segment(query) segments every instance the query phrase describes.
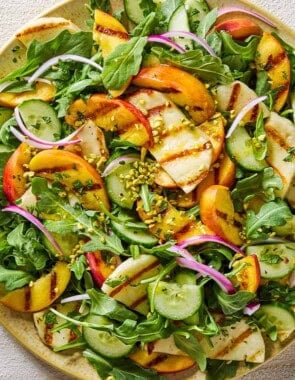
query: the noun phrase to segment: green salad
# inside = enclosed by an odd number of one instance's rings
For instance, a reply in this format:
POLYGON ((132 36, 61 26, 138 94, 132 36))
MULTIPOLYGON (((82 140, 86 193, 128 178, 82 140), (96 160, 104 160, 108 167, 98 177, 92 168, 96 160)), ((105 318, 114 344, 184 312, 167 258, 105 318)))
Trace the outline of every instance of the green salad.
POLYGON ((235 377, 242 366, 252 367, 265 361, 269 354, 266 346, 281 347, 292 339, 295 327, 294 306, 295 214, 295 49, 280 37, 280 32, 270 20, 251 10, 239 7, 210 8, 205 0, 143 1, 126 0, 118 5, 105 0, 91 0, 87 7, 89 14, 83 31, 70 20, 46 18, 19 34, 11 53, 18 54, 21 44, 26 47, 26 62, 0 79, 0 226, 0 303, 16 312, 31 313, 40 339, 56 353, 79 351, 93 366, 101 379, 161 379, 167 374, 179 373, 183 378, 191 366, 206 374, 207 379, 222 379, 235 377))

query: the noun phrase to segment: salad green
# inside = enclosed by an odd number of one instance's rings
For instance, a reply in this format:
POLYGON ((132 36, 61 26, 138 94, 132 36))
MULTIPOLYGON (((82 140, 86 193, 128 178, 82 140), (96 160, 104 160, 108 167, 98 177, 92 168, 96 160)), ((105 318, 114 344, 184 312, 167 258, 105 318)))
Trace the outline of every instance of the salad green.
POLYGON ((0 80, 0 303, 14 310, 32 313, 40 339, 55 351, 79 350, 103 379, 161 379, 162 375, 183 371, 195 365, 210 379, 235 378, 240 365, 264 362, 268 340, 282 343, 292 338, 295 328, 294 305, 294 192, 295 168, 294 49, 274 33, 266 32, 274 24, 250 11, 243 10, 246 27, 240 19, 234 19, 238 26, 233 30, 232 20, 219 18, 238 9, 210 9, 205 0, 143 1, 124 0, 114 14, 109 0, 90 0, 87 24, 94 31, 62 31, 49 41, 32 40, 27 50, 25 64, 0 80))

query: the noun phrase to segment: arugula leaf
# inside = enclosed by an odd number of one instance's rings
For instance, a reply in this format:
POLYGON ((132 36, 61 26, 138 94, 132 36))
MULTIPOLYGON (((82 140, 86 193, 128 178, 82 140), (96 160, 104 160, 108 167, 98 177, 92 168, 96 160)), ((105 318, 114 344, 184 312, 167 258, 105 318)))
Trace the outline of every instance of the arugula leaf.
POLYGON ((143 53, 144 48, 147 42, 147 37, 134 37, 127 42, 119 45, 118 45, 114 51, 106 58, 102 73, 102 80, 105 87, 109 90, 118 90, 122 88, 128 81, 130 77, 137 74, 139 70, 141 64, 143 53))
POLYGON ((10 291, 17 289, 29 284, 29 283, 35 279, 32 275, 28 273, 21 270, 6 269, 4 266, 0 265, 0 283, 4 283, 5 285, 5 290, 10 291))
POLYGON ((270 302, 279 302, 290 305, 290 306, 295 305, 295 288, 291 288, 290 289, 288 285, 280 284, 279 282, 273 281, 269 281, 264 285, 262 285, 259 289, 259 299, 263 302, 269 303, 270 302))
POLYGON ((207 362, 206 355, 196 336, 191 334, 190 333, 188 338, 181 335, 177 333, 174 333, 174 338, 176 346, 180 349, 185 352, 195 360, 199 367, 202 372, 206 369, 207 362))
POLYGON ((102 316, 106 316, 110 318, 118 321, 123 322, 127 319, 133 320, 137 320, 137 315, 119 303, 114 299, 110 297, 105 294, 95 290, 96 289, 89 289, 87 292, 91 299, 91 313, 102 316))
POLYGON ((98 9, 103 11, 107 13, 110 11, 111 7, 110 0, 90 0, 90 6, 92 10, 98 9))
POLYGON ((158 375, 156 371, 149 369, 145 369, 139 366, 128 358, 120 359, 113 360, 104 358, 88 349, 83 352, 83 356, 92 364, 97 371, 99 375, 102 379, 106 379, 111 376, 115 380, 163 380, 162 376, 158 375))
POLYGON ((200 21, 200 23, 197 29, 197 33, 196 34, 200 37, 205 38, 207 34, 211 28, 215 23, 217 18, 218 9, 217 8, 213 8, 210 12, 205 15, 200 21))
POLYGON ((292 218, 292 214, 287 204, 281 199, 277 199, 276 201, 269 202, 263 205, 257 214, 252 210, 247 211, 245 228, 246 226, 246 237, 249 239, 262 239, 267 238, 267 231, 275 226, 281 226, 285 224, 287 219, 292 218))
POLYGON ((273 168, 269 167, 262 171, 254 174, 249 177, 244 178, 237 182, 235 187, 232 191, 231 195, 234 202, 235 208, 238 212, 243 210, 243 204, 248 201, 255 196, 261 197, 266 203, 275 199, 275 189, 282 190, 283 185, 281 177, 274 172, 273 168))
POLYGON ((148 16, 148 15, 156 10, 156 6, 155 2, 148 0, 139 0, 139 5, 141 10, 142 10, 144 17, 148 16))
POLYGON ((82 279, 87 267, 88 266, 87 261, 84 255, 81 255, 77 257, 74 262, 70 264, 70 269, 74 274, 77 280, 81 280, 82 279))
POLYGON ((129 360, 126 360, 122 361, 118 364, 116 364, 110 374, 116 380, 154 380, 161 379, 163 378, 159 375, 158 375, 156 371, 150 369, 146 369, 129 360))
POLYGON ((267 151, 267 144, 266 135, 264 127, 264 122, 263 113, 264 112, 260 111, 256 121, 255 127, 254 136, 251 141, 254 155, 257 160, 262 160, 266 157, 267 151))
POLYGON ((179 6, 183 5, 183 0, 171 0, 167 1, 160 1, 158 5, 160 9, 159 9, 164 19, 168 22, 171 16, 174 12, 179 6))
POLYGON ((82 31, 72 34, 69 31, 65 30, 52 40, 45 42, 39 42, 35 40, 31 43, 27 51, 27 61, 24 66, 16 70, 0 80, 0 84, 8 80, 13 80, 30 74, 36 70, 41 64, 53 57, 64 54, 76 54, 88 58, 91 56, 92 48, 92 33, 82 31))
POLYGON ((229 83, 234 80, 231 72, 227 65, 223 64, 220 58, 208 55, 204 55, 202 51, 198 49, 186 52, 182 54, 178 54, 170 52, 168 50, 158 47, 152 47, 152 53, 157 56, 161 63, 166 63, 177 67, 185 70, 195 75, 202 80, 209 83, 214 84, 225 84, 229 83))
POLYGON ((222 55, 225 56, 235 55, 240 56, 243 60, 248 61, 250 62, 254 60, 258 43, 259 43, 259 37, 255 36, 251 36, 251 37, 245 40, 245 42, 241 43, 234 41, 230 34, 226 33, 225 31, 221 31, 220 34, 223 44, 223 50, 222 55))
POLYGON ((147 36, 153 32, 157 23, 158 23, 158 20, 156 16, 157 14, 154 12, 152 12, 147 14, 145 19, 144 19, 136 26, 132 32, 132 34, 134 37, 141 36, 147 36))
POLYGON ((87 237, 91 240, 82 247, 84 251, 106 250, 118 254, 123 254, 124 249, 119 238, 115 235, 109 235, 94 225, 91 217, 82 208, 72 207, 54 191, 54 188, 49 189, 46 179, 35 177, 32 181, 32 192, 38 197, 38 201, 36 205, 37 211, 40 213, 59 215, 61 220, 52 220, 46 222, 46 226, 50 231, 62 234, 72 232, 87 237))
POLYGON ((239 365, 239 361, 231 361, 231 362, 220 360, 208 359, 208 362, 206 374, 206 380, 223 380, 227 378, 232 378, 236 376, 237 370, 239 365))
POLYGON ((271 89, 271 85, 269 81, 269 77, 267 72, 263 70, 259 70, 257 73, 257 78, 255 91, 258 96, 262 96, 268 94, 271 89))
POLYGON ((237 292, 233 294, 228 294, 224 292, 219 288, 215 287, 214 292, 217 298, 217 300, 222 310, 225 315, 231 315, 241 310, 252 300, 256 297, 256 294, 254 293, 242 290, 237 292))

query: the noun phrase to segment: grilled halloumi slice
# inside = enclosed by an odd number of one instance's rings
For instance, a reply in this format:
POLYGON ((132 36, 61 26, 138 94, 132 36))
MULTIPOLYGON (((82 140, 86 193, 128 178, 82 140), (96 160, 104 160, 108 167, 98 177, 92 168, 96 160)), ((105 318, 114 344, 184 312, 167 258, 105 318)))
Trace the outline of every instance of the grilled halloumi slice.
MULTIPOLYGON (((46 323, 46 316, 49 311, 48 309, 42 311, 34 313, 33 316, 34 323, 38 334, 43 343, 52 348, 57 348, 66 344, 70 343, 77 338, 77 333, 72 330, 68 328, 64 328, 57 332, 52 332, 51 329, 60 325, 66 321, 62 318, 56 315, 55 323, 46 323)), ((53 306, 56 310, 63 314, 68 315, 68 314, 79 310, 80 304, 76 302, 71 302, 66 304, 58 304, 55 306, 53 306)), ((78 326, 77 325, 77 329, 82 330, 82 327, 78 326)))
POLYGON ((287 201, 288 201, 292 208, 295 208, 295 176, 292 181, 288 190, 288 192, 286 196, 287 201))
POLYGON ((201 181, 208 173, 212 160, 212 145, 207 134, 193 124, 175 104, 171 102, 167 96, 159 92, 152 90, 140 90, 127 98, 127 100, 143 112, 147 117, 150 123, 152 129, 155 142, 154 146, 150 148, 150 152, 162 167, 185 193, 191 192, 201 181))
POLYGON ((234 324, 222 327, 222 331, 220 334, 210 337, 211 345, 205 336, 199 336, 199 341, 208 358, 212 359, 244 361, 255 363, 262 363, 265 359, 265 343, 259 329, 254 326, 248 326, 246 319, 242 319, 234 324))
POLYGON ((129 258, 117 267, 107 280, 123 280, 118 286, 112 287, 105 282, 102 287, 101 290, 111 297, 121 302, 130 308, 142 314, 146 315, 149 311, 149 305, 147 295, 147 284, 140 284, 140 281, 147 278, 152 277, 159 273, 162 266, 156 257, 149 255, 140 255, 137 259, 129 258))
MULTIPOLYGON (((256 93, 245 84, 239 81, 235 81, 228 85, 221 85, 217 87, 216 92, 216 98, 218 105, 218 111, 234 111, 236 116, 242 109, 245 106, 251 101, 258 97, 256 93)), ((243 119, 244 123, 250 122, 254 122, 258 115, 261 109, 265 118, 269 116, 269 111, 267 107, 262 103, 256 106, 250 111, 246 115, 243 119)))
POLYGON ((269 165, 271 165, 281 177, 283 182, 283 189, 277 192, 278 196, 284 198, 289 190, 294 177, 295 177, 295 157, 291 150, 295 145, 295 125, 289 120, 280 116, 272 111, 270 117, 265 124, 265 128, 268 147, 268 153, 266 159, 269 165))
POLYGON ((69 20, 65 19, 61 17, 41 17, 43 18, 38 18, 32 21, 18 32, 17 31, 16 38, 20 40, 27 48, 33 40, 37 40, 40 42, 48 41, 56 37, 60 33, 65 30, 67 30, 72 33, 80 31, 80 28, 69 20))

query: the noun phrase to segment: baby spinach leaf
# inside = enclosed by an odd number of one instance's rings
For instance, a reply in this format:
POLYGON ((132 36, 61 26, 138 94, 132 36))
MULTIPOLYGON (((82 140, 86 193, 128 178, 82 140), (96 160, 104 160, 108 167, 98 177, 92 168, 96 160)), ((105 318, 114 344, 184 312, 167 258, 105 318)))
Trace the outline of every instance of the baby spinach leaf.
POLYGON ((281 199, 274 200, 263 205, 257 214, 252 210, 247 211, 246 224, 246 235, 248 239, 262 239, 267 238, 267 231, 275 226, 280 226, 285 224, 287 219, 292 218, 292 214, 287 204, 281 199))

